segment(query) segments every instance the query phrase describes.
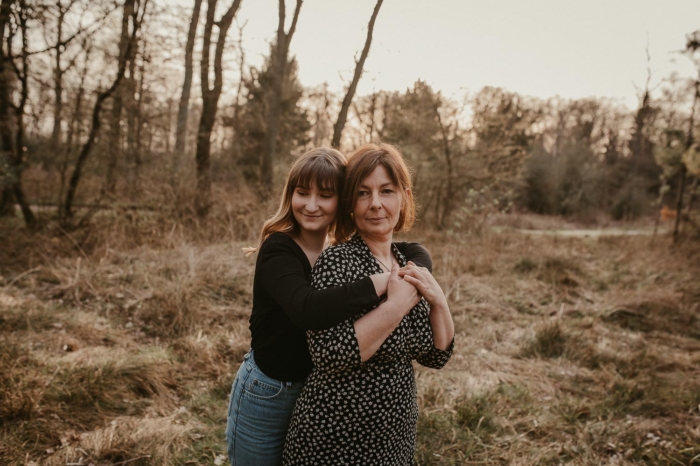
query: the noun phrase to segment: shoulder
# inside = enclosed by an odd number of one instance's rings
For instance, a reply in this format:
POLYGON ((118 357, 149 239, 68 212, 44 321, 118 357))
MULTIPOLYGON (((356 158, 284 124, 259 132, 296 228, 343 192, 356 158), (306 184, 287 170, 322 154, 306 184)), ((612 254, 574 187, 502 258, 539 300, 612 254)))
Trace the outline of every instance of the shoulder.
POLYGON ((341 244, 334 245, 327 248, 321 253, 316 263, 316 268, 320 265, 339 262, 347 260, 351 255, 349 248, 347 247, 347 243, 339 243, 341 244))
POLYGON ((416 242, 395 242, 394 245, 400 255, 401 260, 411 260, 420 266, 425 267, 432 273, 432 256, 428 249, 421 244, 416 242))
POLYGON ((283 233, 277 232, 270 235, 261 245, 258 251, 259 257, 266 257, 281 254, 289 254, 297 256, 299 247, 291 237, 283 233))

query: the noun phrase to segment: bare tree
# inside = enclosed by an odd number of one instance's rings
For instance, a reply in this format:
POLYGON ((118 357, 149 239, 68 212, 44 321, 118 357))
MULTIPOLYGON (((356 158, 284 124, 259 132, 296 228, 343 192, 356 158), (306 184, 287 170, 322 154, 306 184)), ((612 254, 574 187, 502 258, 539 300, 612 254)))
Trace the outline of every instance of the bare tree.
POLYGON ((218 102, 223 87, 222 66, 222 58, 226 40, 226 36, 242 0, 235 0, 227 11, 219 21, 214 21, 216 5, 218 0, 208 0, 208 8, 204 32, 200 78, 202 89, 202 111, 197 139, 196 159, 197 175, 197 192, 195 200, 195 210, 200 217, 206 216, 211 206, 211 183, 210 162, 211 134, 216 118, 218 102), (212 30, 215 23, 218 27, 219 31, 215 50, 214 65, 214 85, 210 89, 210 54, 212 30))
MULTIPOLYGON (((121 153, 121 118, 123 107, 123 100, 121 80, 115 89, 113 99, 111 111, 108 152, 107 172, 104 190, 106 194, 113 194, 116 187, 116 170, 121 153)), ((136 34, 132 42, 129 32, 129 25, 131 18, 133 18, 137 0, 124 0, 121 34, 119 44, 118 66, 125 69, 133 50, 137 48, 135 42, 136 34)), ((136 31, 135 26, 132 31, 136 31)))
POLYGON ((303 0, 297 0, 292 22, 288 32, 285 32, 285 0, 279 0, 277 39, 271 65, 273 80, 273 87, 268 108, 265 143, 260 165, 260 173, 262 185, 262 193, 264 197, 270 193, 272 185, 272 161, 275 153, 280 123, 281 105, 284 79, 286 70, 289 47, 296 27, 303 0))
MULTIPOLYGON (((680 168, 680 181, 676 205, 676 211, 677 213, 674 226, 673 237, 673 243, 677 242, 680 228, 680 224, 682 215, 683 199, 685 189, 687 169, 685 163, 681 163, 680 168)), ((695 111, 700 95, 700 62, 695 62, 698 69, 698 75, 694 83, 694 96, 689 120, 689 124, 685 146, 686 152, 694 145, 694 123, 695 111)), ((685 52, 693 59, 696 52, 700 50, 700 29, 687 37, 685 52)))
MULTIPOLYGON (((446 228, 455 201, 454 178, 455 174, 453 156, 450 144, 449 134, 452 129, 452 123, 448 124, 445 123, 440 111, 442 104, 439 93, 433 101, 433 107, 438 124, 442 140, 443 150, 443 154, 445 161, 445 192, 441 203, 442 207, 442 211, 439 220, 439 225, 440 229, 446 228)), ((457 125, 455 117, 455 125, 457 125)))
POLYGON ((66 144, 63 150, 63 157, 60 163, 59 170, 60 183, 59 188, 59 204, 64 195, 66 179, 66 174, 68 167, 69 158, 74 149, 74 141, 79 141, 81 136, 80 126, 82 119, 83 102, 85 93, 85 83, 89 68, 92 48, 92 43, 85 39, 83 42, 84 59, 83 68, 80 75, 80 80, 76 94, 74 110, 71 120, 68 126, 68 131, 66 139, 66 144))
POLYGON ((364 65, 370 49, 375 22, 383 1, 384 0, 377 0, 374 10, 368 25, 366 41, 359 60, 356 60, 356 64, 353 78, 350 84, 343 100, 338 118, 334 126, 334 131, 331 145, 334 147, 339 147, 342 132, 347 120, 347 115, 364 67, 364 65))
MULTIPOLYGON (((91 127, 87 140, 82 147, 72 174, 70 180, 63 207, 59 214, 61 222, 66 226, 72 219, 73 213, 72 209, 74 199, 79 183, 84 165, 91 152, 95 142, 99 134, 101 123, 100 116, 100 112, 105 100, 112 96, 124 77, 126 70, 126 60, 119 60, 119 65, 117 74, 111 86, 107 89, 99 93, 96 99, 92 114, 91 127)), ((136 5, 139 7, 130 9, 133 27, 127 43, 124 55, 129 56, 131 47, 135 44, 137 34, 146 12, 149 0, 144 0, 136 5)))
MULTIPOLYGON (((676 204, 676 211, 677 213, 674 225, 673 238, 673 243, 677 242, 679 234, 681 219, 682 215, 683 199, 685 189, 687 169, 684 162, 680 164, 679 175, 680 179, 676 204)), ((700 97, 700 71, 698 77, 695 81, 694 86, 694 96, 689 121, 689 125, 686 138, 685 151, 689 150, 694 145, 694 136, 693 132, 694 128, 694 122, 695 110, 698 100, 700 97)))
POLYGON ((195 0, 193 11, 189 27, 188 37, 185 52, 185 73, 183 86, 178 108, 176 131, 176 138, 171 183, 174 184, 178 177, 184 157, 189 106, 193 76, 193 53, 201 8, 202 0, 195 0))
POLYGON ((56 7, 58 12, 56 24, 57 25, 56 42, 54 49, 54 118, 51 140, 53 148, 58 148, 60 143, 63 103, 63 76, 75 63, 78 55, 77 52, 67 65, 63 66, 63 55, 66 47, 71 40, 78 36, 73 36, 66 42, 63 36, 66 16, 74 6, 78 0, 69 0, 65 6, 62 0, 56 0, 56 7))
MULTIPOLYGON (((4 39, 6 30, 8 31, 7 42, 7 53, 0 45, 0 139, 2 143, 2 152, 7 155, 10 165, 12 183, 11 192, 21 209, 27 227, 32 228, 36 225, 36 219, 25 197, 22 185, 22 169, 24 161, 24 114, 29 92, 28 85, 29 66, 28 59, 28 39, 27 35, 28 7, 25 0, 3 0, 0 6, 0 38, 4 39), (16 19, 21 35, 21 51, 19 57, 19 66, 13 59, 12 43, 15 32, 11 25, 12 7, 16 8, 16 19), (10 88, 10 78, 8 66, 12 68, 19 83, 19 103, 13 105, 10 88), (14 109, 14 119, 12 118, 11 109, 14 109)), ((3 195, 8 201, 9 194, 3 195)))

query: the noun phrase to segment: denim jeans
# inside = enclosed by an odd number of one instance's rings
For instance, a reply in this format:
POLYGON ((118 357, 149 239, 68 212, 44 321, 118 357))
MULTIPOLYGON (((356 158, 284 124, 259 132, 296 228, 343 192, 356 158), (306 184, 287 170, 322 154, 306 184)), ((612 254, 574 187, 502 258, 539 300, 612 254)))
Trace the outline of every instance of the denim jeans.
POLYGON ((232 466, 245 466, 249 465, 264 466, 280 465, 286 436, 295 402, 303 387, 303 382, 281 382, 267 376, 256 366, 252 349, 244 358, 232 386, 229 405, 226 434, 229 458, 232 466))

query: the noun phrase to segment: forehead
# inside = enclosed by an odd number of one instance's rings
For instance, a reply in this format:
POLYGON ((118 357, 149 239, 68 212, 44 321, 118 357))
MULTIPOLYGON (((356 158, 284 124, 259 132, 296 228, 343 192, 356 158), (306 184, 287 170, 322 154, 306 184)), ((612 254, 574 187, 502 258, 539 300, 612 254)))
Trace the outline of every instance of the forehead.
POLYGON ((301 189, 310 190, 327 191, 334 192, 335 188, 332 184, 332 180, 321 180, 320 186, 314 178, 310 180, 304 180, 297 184, 296 188, 301 189))
POLYGON ((360 185, 376 185, 393 184, 393 181, 386 169, 383 165, 379 164, 361 181, 360 185))

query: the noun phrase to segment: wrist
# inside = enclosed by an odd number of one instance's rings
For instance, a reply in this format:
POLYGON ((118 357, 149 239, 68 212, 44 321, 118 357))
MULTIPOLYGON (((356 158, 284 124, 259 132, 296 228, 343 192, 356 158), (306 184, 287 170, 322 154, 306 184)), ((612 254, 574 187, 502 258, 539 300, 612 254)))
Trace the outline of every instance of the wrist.
POLYGON ((444 299, 434 304, 431 304, 430 307, 431 313, 449 313, 449 307, 446 300, 444 299))
POLYGON ((410 308, 406 309, 405 303, 398 299, 392 299, 391 296, 388 296, 387 299, 383 305, 386 307, 386 311, 392 315, 399 318, 403 318, 407 313, 410 308))
POLYGON ((380 297, 387 294, 388 283, 390 274, 388 273, 383 273, 379 274, 376 274, 369 277, 375 289, 375 293, 380 297))

